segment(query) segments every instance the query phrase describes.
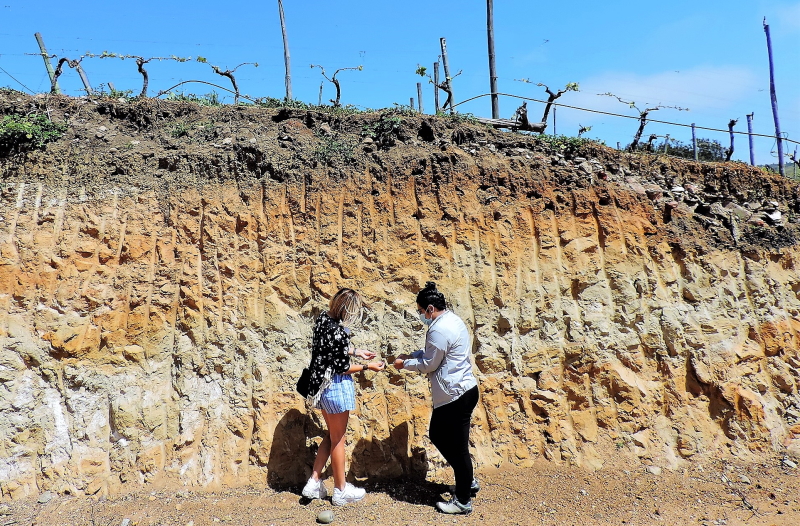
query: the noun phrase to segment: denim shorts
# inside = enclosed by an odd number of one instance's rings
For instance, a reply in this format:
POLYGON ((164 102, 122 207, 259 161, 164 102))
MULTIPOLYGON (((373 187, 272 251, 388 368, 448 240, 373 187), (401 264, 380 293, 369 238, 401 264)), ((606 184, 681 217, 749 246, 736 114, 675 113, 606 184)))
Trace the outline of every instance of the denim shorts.
POLYGON ((318 405, 319 408, 330 414, 341 413, 345 411, 353 411, 355 408, 355 396, 354 383, 351 375, 347 374, 336 374, 331 379, 331 384, 322 393, 318 405))

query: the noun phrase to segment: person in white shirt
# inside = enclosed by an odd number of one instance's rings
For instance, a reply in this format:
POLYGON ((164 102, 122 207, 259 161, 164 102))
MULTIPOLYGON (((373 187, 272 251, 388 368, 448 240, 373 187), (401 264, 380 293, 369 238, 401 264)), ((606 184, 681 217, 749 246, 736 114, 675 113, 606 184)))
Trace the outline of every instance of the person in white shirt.
POLYGON ((430 282, 418 293, 416 301, 421 322, 429 327, 426 335, 425 348, 409 355, 401 353, 393 364, 398 370, 405 369, 427 374, 431 384, 433 407, 429 431, 429 438, 453 469, 456 483, 452 499, 448 502, 438 502, 436 506, 441 512, 451 514, 468 514, 473 510, 471 498, 480 488, 474 477, 472 460, 469 451, 469 437, 471 416, 478 401, 478 384, 473 372, 471 360, 471 341, 469 332, 463 320, 447 308, 444 295, 436 289, 436 283, 430 282))

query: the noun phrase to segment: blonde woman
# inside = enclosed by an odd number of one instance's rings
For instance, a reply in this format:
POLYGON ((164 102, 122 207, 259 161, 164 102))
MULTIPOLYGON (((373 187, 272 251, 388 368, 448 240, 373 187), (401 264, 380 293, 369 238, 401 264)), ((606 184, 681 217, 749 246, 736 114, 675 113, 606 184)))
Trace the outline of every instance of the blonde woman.
POLYGON ((350 342, 350 327, 360 323, 362 311, 362 297, 352 289, 343 288, 332 298, 328 311, 320 314, 316 321, 313 333, 308 402, 314 407, 321 409, 329 433, 320 444, 311 476, 302 491, 303 497, 324 499, 328 494, 321 477, 329 457, 331 461, 335 487, 332 498, 333 505, 343 505, 361 500, 365 495, 366 491, 345 481, 345 435, 350 411, 355 410, 355 392, 352 374, 368 370, 379 371, 386 365, 381 360, 363 364, 351 364, 351 355, 366 360, 375 359, 376 352, 353 348, 350 342))

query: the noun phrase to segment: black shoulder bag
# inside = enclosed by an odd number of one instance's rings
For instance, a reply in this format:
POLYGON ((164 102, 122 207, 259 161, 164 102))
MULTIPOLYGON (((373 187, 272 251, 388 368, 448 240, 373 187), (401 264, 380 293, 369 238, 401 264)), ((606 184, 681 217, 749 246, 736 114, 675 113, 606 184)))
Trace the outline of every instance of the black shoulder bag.
POLYGON ((309 395, 311 372, 309 368, 303 368, 302 372, 298 380, 296 385, 296 389, 299 394, 305 398, 309 395))

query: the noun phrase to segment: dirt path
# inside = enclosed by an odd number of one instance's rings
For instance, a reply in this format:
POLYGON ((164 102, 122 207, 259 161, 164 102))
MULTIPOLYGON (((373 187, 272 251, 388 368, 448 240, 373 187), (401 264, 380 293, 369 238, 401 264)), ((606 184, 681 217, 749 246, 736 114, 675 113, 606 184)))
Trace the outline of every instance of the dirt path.
POLYGON ((450 517, 435 512, 431 505, 446 491, 445 481, 365 483, 370 492, 364 502, 340 508, 332 507, 330 502, 315 501, 308 503, 299 497, 299 488, 287 491, 247 487, 211 493, 184 490, 135 493, 108 499, 75 498, 56 496, 43 505, 33 500, 0 505, 0 526, 120 526, 127 517, 131 526, 188 526, 240 525, 245 526, 314 524, 318 512, 332 508, 336 516, 334 524, 452 524, 501 526, 524 525, 702 525, 795 526, 800 524, 800 473, 775 461, 765 464, 697 463, 683 472, 664 471, 659 474, 650 473, 641 465, 592 472, 543 462, 530 469, 514 469, 480 473, 482 489, 474 501, 475 511, 468 517, 450 517))

